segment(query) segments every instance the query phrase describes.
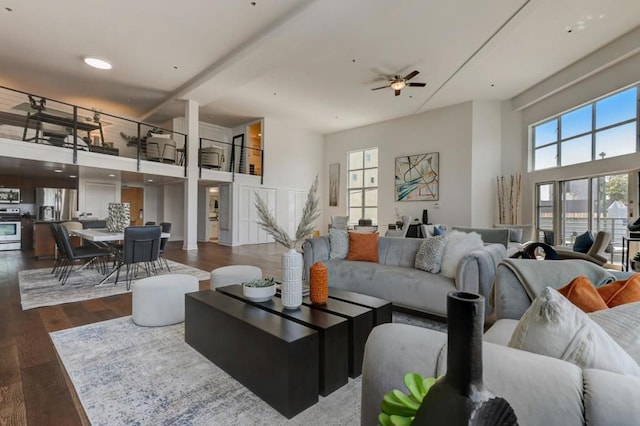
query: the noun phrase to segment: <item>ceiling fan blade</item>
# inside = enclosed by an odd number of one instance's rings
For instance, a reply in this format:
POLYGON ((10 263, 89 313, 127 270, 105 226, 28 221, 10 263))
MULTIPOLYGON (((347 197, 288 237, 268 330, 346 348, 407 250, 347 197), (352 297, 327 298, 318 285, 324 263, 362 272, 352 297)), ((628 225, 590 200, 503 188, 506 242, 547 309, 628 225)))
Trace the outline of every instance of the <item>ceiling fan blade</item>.
POLYGON ((399 96, 401 92, 401 90, 395 90, 395 96, 399 96))
POLYGON ((413 78, 420 73, 418 72, 420 71, 415 70, 405 76, 404 79, 406 81, 407 81, 413 78))
POLYGON ((419 83, 415 82, 417 83, 408 83, 407 86, 416 87, 425 87, 426 85, 426 83, 419 83))
POLYGON ((389 87, 389 85, 384 85, 386 86, 383 86, 371 89, 372 90, 377 90, 384 89, 389 87))

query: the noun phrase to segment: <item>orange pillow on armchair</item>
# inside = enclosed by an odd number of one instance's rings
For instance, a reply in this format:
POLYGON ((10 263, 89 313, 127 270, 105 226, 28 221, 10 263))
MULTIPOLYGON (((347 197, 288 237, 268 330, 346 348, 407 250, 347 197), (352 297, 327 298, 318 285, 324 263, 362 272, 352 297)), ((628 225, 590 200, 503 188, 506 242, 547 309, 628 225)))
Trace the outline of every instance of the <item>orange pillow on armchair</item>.
POLYGON ((378 263, 378 233, 363 233, 349 232, 349 249, 347 257, 347 260, 355 260, 373 262, 378 263))
POLYGON ((557 291, 565 297, 584 312, 588 313, 609 308, 599 293, 599 289, 596 289, 590 281, 588 277, 583 275, 575 278, 568 284, 557 291))
POLYGON ((631 303, 640 301, 640 274, 635 274, 625 280, 615 281, 609 284, 597 288, 597 291, 609 308, 628 303, 631 303))

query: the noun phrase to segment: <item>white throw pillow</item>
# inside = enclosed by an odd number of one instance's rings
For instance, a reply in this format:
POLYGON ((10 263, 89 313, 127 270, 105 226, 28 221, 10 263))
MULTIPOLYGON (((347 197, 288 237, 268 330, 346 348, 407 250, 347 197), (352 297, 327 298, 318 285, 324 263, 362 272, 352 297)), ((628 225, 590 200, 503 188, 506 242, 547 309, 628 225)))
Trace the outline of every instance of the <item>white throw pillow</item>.
POLYGON ((446 243, 446 235, 441 235, 439 236, 429 237, 424 239, 419 248, 416 254, 415 263, 415 268, 432 273, 439 273, 441 268, 442 257, 446 243))
POLYGON ((329 259, 344 259, 347 257, 349 250, 349 238, 348 231, 334 228, 329 229, 330 250, 329 259))
POLYGON ((552 357, 570 362, 584 369, 591 368, 606 370, 626 375, 640 376, 640 367, 622 347, 585 313, 558 292, 550 287, 545 287, 523 315, 514 331, 508 346, 519 349, 552 357))
POLYGON ((594 312, 588 314, 589 317, 599 325, 640 365, 640 302, 635 302, 621 305, 608 309, 604 309, 594 312))
POLYGON ((453 230, 446 233, 446 243, 442 257, 441 270, 441 274, 449 278, 455 278, 458 266, 462 258, 471 252, 484 246, 481 236, 476 232, 467 233, 453 230))

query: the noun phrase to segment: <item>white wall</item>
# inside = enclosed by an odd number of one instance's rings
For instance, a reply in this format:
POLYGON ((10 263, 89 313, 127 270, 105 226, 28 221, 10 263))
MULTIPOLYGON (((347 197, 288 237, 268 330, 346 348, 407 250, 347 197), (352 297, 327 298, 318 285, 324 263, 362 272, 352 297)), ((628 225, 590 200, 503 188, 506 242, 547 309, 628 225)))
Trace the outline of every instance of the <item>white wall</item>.
POLYGON ((177 183, 179 184, 165 185, 162 190, 163 196, 163 201, 161 205, 163 206, 163 212, 161 220, 159 221, 172 223, 171 237, 171 241, 184 239, 184 183, 177 183))
POLYGON ((152 221, 157 223, 161 223, 158 216, 158 187, 154 186, 144 186, 144 222, 152 221))
MULTIPOLYGON (((423 209, 428 209, 430 222, 457 225, 471 225, 472 217, 472 128, 473 108, 471 102, 461 104, 426 112, 421 114, 378 123, 325 136, 325 163, 323 169, 323 180, 327 179, 329 164, 340 163, 340 192, 339 205, 335 207, 328 207, 328 184, 323 190, 322 202, 325 220, 322 229, 326 231, 331 215, 347 215, 347 196, 346 192, 347 172, 347 154, 351 151, 374 147, 379 148, 379 194, 378 219, 381 233, 386 232, 386 225, 395 222, 395 210, 396 206, 403 214, 421 219, 423 209), (405 155, 418 154, 439 151, 440 159, 440 201, 417 201, 395 202, 395 157, 405 155)), ((483 217, 492 214, 490 210, 481 213, 483 217)), ((500 169, 492 172, 494 176, 500 169)))
POLYGON ((495 222, 497 201, 496 177, 501 169, 501 107, 500 102, 492 101, 472 101, 472 115, 471 179, 469 183, 471 201, 470 206, 470 226, 485 227, 495 222))

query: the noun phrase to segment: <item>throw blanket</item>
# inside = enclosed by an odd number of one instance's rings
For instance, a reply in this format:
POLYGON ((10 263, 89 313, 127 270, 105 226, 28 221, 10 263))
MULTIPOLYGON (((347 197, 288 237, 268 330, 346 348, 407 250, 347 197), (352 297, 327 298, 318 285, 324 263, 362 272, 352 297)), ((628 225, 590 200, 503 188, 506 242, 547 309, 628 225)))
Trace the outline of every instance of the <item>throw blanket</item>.
MULTIPOLYGON (((511 270, 520 282, 531 300, 534 300, 543 289, 548 286, 557 289, 567 284, 577 277, 585 274, 593 284, 598 287, 616 280, 616 276, 607 270, 591 262, 583 260, 560 260, 544 261, 507 258, 500 263, 511 270)), ((492 304, 494 300, 494 292, 491 293, 492 304)))

